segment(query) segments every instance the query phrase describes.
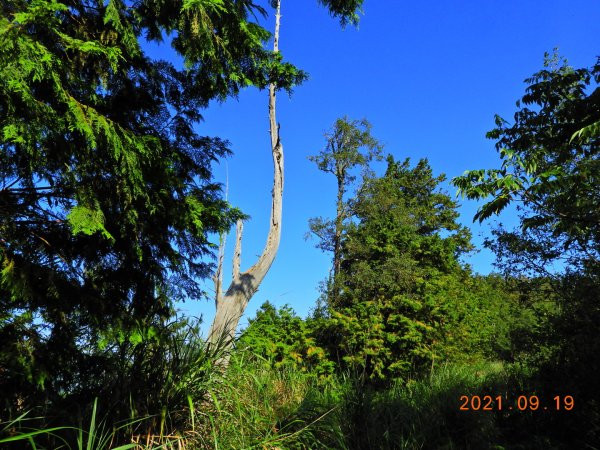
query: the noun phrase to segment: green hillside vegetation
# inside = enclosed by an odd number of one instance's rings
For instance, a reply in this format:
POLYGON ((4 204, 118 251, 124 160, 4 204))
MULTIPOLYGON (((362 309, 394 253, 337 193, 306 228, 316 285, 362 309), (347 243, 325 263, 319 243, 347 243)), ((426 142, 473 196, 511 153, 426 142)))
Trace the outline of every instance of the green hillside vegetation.
MULTIPOLYGON (((496 228, 485 244, 497 257, 497 274, 479 275, 463 261, 474 249, 469 229, 459 223, 455 193, 447 191, 446 177, 426 160, 398 160, 387 154, 385 171, 379 176, 372 167, 388 151, 372 136, 369 122, 341 117, 326 134, 326 150, 310 159, 337 180, 336 217, 311 219, 307 227, 317 247, 332 255, 332 271, 323 274, 322 294, 308 318, 298 316, 291 305, 278 308, 266 301, 235 340, 205 340, 199 322, 176 315, 176 301, 203 297, 199 282, 214 275, 210 257, 218 250, 210 238, 229 229, 245 213, 229 204, 211 172, 211 164, 230 153, 226 140, 201 136, 193 129, 211 100, 224 100, 250 85, 290 90, 307 77, 303 72, 263 46, 271 34, 252 20, 264 10, 247 0, 142 0, 137 2, 77 0, 0 1, 0 447, 9 449, 515 449, 600 449, 600 63, 577 70, 555 55, 547 55, 545 67, 531 77, 511 123, 499 117, 487 137, 494 140, 502 163, 498 169, 470 170, 450 181, 462 196, 483 202, 474 220, 486 221, 510 205, 518 205, 519 225, 514 229, 496 228), (183 69, 145 55, 142 40, 159 41, 167 34, 186 65, 183 69)), ((362 0, 319 1, 343 25, 356 23, 362 0)))

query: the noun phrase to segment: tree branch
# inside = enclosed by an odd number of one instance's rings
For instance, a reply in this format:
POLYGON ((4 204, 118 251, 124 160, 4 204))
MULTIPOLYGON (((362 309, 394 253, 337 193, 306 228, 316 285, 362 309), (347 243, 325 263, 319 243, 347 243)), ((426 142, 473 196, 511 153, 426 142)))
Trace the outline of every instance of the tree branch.
MULTIPOLYGON (((271 147, 274 171, 270 223, 266 244, 257 262, 245 272, 240 272, 242 228, 243 222, 238 220, 236 234, 236 243, 233 260, 233 279, 217 308, 216 314, 209 335, 209 340, 214 343, 225 337, 230 345, 234 337, 238 323, 249 301, 258 289, 274 260, 279 246, 281 235, 282 201, 284 178, 284 159, 283 148, 280 138, 279 128, 276 118, 276 94, 277 86, 274 81, 269 84, 269 118, 271 147)), ((274 39, 274 52, 278 52, 280 17, 280 0, 277 0, 276 9, 276 21, 274 39)))
POLYGON ((236 240, 233 258, 233 262, 232 267, 233 268, 232 273, 233 282, 238 279, 240 275, 241 257, 242 234, 243 232, 243 221, 238 219, 236 226, 236 240))

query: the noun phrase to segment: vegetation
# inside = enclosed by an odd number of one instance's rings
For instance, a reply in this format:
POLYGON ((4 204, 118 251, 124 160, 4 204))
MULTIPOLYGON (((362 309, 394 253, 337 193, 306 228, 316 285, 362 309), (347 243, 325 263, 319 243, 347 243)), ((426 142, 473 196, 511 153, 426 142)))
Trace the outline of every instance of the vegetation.
MULTIPOLYGON (((308 318, 300 318, 289 305, 278 309, 267 301, 231 346, 236 325, 223 310, 245 306, 273 261, 280 235, 283 154, 275 112, 275 91, 291 88, 305 79, 305 73, 282 59, 274 33, 274 51, 264 50, 271 35, 255 21, 266 10, 247 0, 160 0, 156 1, 22 0, 0 3, 0 445, 9 449, 246 448, 281 449, 545 449, 598 448, 600 441, 600 215, 600 61, 590 68, 574 69, 556 55, 548 56, 544 69, 531 77, 512 124, 498 117, 487 137, 494 139, 503 164, 499 169, 471 170, 451 181, 466 198, 486 200, 474 218, 483 221, 518 202, 520 225, 515 231, 498 227, 485 244, 496 253, 499 274, 478 275, 462 260, 473 248, 469 230, 458 222, 457 202, 442 188, 445 176, 435 174, 427 159, 398 161, 388 154, 384 173, 378 175, 370 163, 381 159, 383 148, 366 120, 339 119, 326 135, 325 149, 310 159, 337 181, 336 217, 309 221, 319 249, 332 252, 332 268, 317 306, 308 318), (240 274, 237 250, 232 287, 223 294, 217 272, 217 309, 235 296, 240 302, 220 310, 207 343, 196 322, 174 315, 175 301, 205 297, 198 283, 213 274, 211 234, 223 233, 246 216, 224 200, 220 186, 212 180, 211 163, 229 154, 226 140, 200 135, 195 127, 209 101, 234 96, 245 86, 269 87, 271 140, 275 171, 270 240, 255 269, 240 274), (168 38, 185 63, 184 69, 146 55, 142 42, 168 38)), ((322 4, 343 24, 357 23, 361 0, 322 0, 322 4)), ((279 25, 279 0, 268 4, 276 10, 279 25)))
MULTIPOLYGON (((186 358, 189 369, 208 377, 213 365, 193 360, 206 356, 212 364, 220 346, 218 338, 201 356, 178 335, 183 324, 173 320, 174 302, 204 297, 198 281, 211 275, 213 267, 207 260, 214 250, 208 235, 225 231, 243 214, 223 200, 220 186, 212 180, 211 163, 229 154, 228 143, 221 138, 201 136, 194 127, 202 119, 201 111, 212 100, 234 96, 246 85, 289 90, 306 76, 277 53, 263 48, 271 34, 255 22, 266 10, 248 1, 150 1, 26 0, 0 3, 0 126, 1 130, 0 175, 0 380, 2 419, 14 420, 30 409, 45 418, 42 427, 77 415, 88 416, 94 398, 115 422, 132 417, 160 417, 148 425, 152 432, 162 432, 167 418, 202 400, 194 394, 204 390, 196 374, 185 374, 195 386, 186 394, 179 367, 186 358), (169 36, 173 49, 186 61, 183 68, 150 57, 142 44, 145 40, 160 41, 169 36)), ((355 22, 360 1, 322 2, 342 23, 355 22)))
POLYGON ((331 285, 329 295, 331 301, 335 303, 335 298, 340 288, 339 275, 341 271, 342 251, 342 243, 349 222, 353 215, 352 206, 347 199, 347 192, 356 179, 353 169, 360 167, 363 171, 368 170, 370 161, 380 158, 382 146, 371 134, 371 124, 364 119, 360 121, 345 117, 336 121, 331 131, 325 134, 327 142, 325 148, 317 155, 310 157, 311 161, 315 162, 320 171, 333 175, 336 179, 337 186, 336 207, 336 218, 331 220, 320 217, 310 219, 309 224, 310 232, 318 238, 317 247, 324 251, 333 252, 333 266, 332 275, 329 281, 331 285))
POLYGON ((600 273, 600 224, 599 209, 600 193, 599 134, 596 125, 600 117, 600 91, 597 86, 600 79, 600 61, 590 68, 574 69, 556 55, 546 55, 546 67, 528 80, 529 86, 512 126, 500 118, 496 120, 497 127, 487 135, 497 141, 497 148, 503 160, 502 169, 469 171, 454 181, 464 195, 474 198, 494 197, 479 210, 476 219, 482 220, 500 211, 513 201, 520 201, 520 228, 515 230, 497 229, 487 245, 495 251, 499 265, 508 277, 528 277, 523 290, 536 289, 555 303, 544 319, 537 335, 538 347, 533 355, 540 386, 560 386, 564 390, 589 399, 576 413, 556 421, 573 431, 573 440, 592 443, 600 441, 600 422, 598 418, 599 387, 597 373, 600 368, 598 355, 599 343, 597 330, 599 306, 598 285, 600 273))
POLYGON ((327 346, 340 362, 344 361, 368 378, 385 379, 403 377, 430 366, 435 357, 434 342, 443 336, 442 329, 449 295, 443 293, 450 277, 459 275, 458 256, 469 249, 468 232, 456 223, 455 203, 446 195, 435 191, 443 177, 434 178, 428 164, 424 159, 411 169, 408 161, 398 162, 388 155, 386 173, 381 177, 366 177, 352 202, 355 221, 350 227, 343 245, 338 297, 331 305, 330 341, 327 346))

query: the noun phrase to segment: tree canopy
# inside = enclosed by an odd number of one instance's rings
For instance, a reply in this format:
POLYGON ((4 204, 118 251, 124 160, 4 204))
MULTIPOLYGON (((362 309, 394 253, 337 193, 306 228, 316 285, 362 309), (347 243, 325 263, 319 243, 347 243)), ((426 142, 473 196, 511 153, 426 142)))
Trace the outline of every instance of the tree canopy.
MULTIPOLYGON (((245 86, 265 87, 272 82, 277 89, 288 89, 305 79, 305 74, 263 46, 271 34, 255 21, 265 10, 248 0, 169 0, 128 2, 119 0, 22 0, 0 2, 0 307, 3 369, 0 377, 1 389, 27 399, 32 392, 58 398, 79 389, 79 382, 105 370, 98 360, 113 358, 138 342, 139 335, 156 335, 156 328, 173 314, 173 300, 203 297, 197 282, 212 272, 210 234, 226 230, 243 214, 223 200, 220 186, 212 180, 211 163, 229 154, 227 140, 200 135, 197 126, 209 101, 234 96, 245 86), (166 41, 185 59, 185 68, 148 56, 144 41, 166 41)), ((334 16, 354 22, 356 6, 344 1, 325 3, 334 16)))
POLYGON ((447 321, 446 315, 451 306, 449 290, 458 293, 458 282, 451 288, 451 280, 468 277, 459 261, 459 256, 471 248, 469 231, 457 223, 457 203, 439 189, 439 185, 444 179, 444 175, 434 176, 427 160, 421 160, 412 168, 409 160, 398 162, 390 155, 387 159, 387 168, 383 176, 367 175, 358 188, 356 196, 350 199, 352 215, 341 243, 340 268, 335 299, 328 298, 329 312, 319 340, 341 366, 357 371, 364 380, 380 381, 404 377, 430 363, 436 352, 433 345, 447 331, 442 324, 447 321))
POLYGON ((509 204, 517 202, 522 222, 521 231, 531 244, 527 248, 548 263, 559 258, 570 265, 599 260, 600 218, 600 164, 598 156, 600 134, 592 132, 600 117, 600 62, 589 68, 574 69, 558 56, 546 55, 545 68, 525 81, 529 84, 523 98, 518 102, 513 125, 497 116, 495 129, 486 136, 497 141, 496 147, 503 161, 500 169, 468 171, 453 180, 463 196, 474 199, 492 198, 481 207, 474 219, 480 221, 500 212, 509 204))
MULTIPOLYGON (((544 68, 527 80, 528 86, 511 123, 496 117, 496 128, 488 133, 489 138, 496 140, 496 147, 503 161, 500 169, 468 171, 453 181, 463 195, 476 199, 492 198, 481 207, 474 219, 481 221, 499 212, 511 203, 516 203, 520 224, 514 229, 496 228, 486 243, 496 254, 498 267, 508 276, 515 277, 522 296, 528 301, 538 295, 538 304, 553 304, 555 308, 540 308, 536 317, 536 337, 532 366, 537 370, 542 392, 557 384, 583 398, 586 392, 599 392, 598 380, 600 343, 598 336, 598 325, 600 318, 599 285, 600 269, 600 137, 597 126, 600 116, 600 61, 588 68, 575 69, 556 55, 546 55, 544 68)), ((597 420, 588 418, 597 416, 596 402, 584 402, 577 414, 571 416, 562 427, 580 431, 573 433, 571 439, 597 441, 599 436, 597 420)))
POLYGON ((333 297, 339 289, 337 278, 340 271, 341 257, 341 245, 350 220, 353 216, 352 207, 347 197, 347 192, 353 185, 356 180, 355 169, 360 168, 365 176, 369 171, 369 164, 372 160, 381 158, 382 145, 371 134, 372 125, 365 119, 359 120, 352 120, 346 117, 336 120, 331 130, 325 133, 326 145, 317 155, 312 156, 308 159, 315 163, 320 170, 335 177, 337 186, 336 207, 336 217, 332 219, 325 219, 321 217, 311 218, 309 222, 310 232, 318 238, 317 247, 324 251, 331 251, 333 255, 333 275, 330 281, 333 297))

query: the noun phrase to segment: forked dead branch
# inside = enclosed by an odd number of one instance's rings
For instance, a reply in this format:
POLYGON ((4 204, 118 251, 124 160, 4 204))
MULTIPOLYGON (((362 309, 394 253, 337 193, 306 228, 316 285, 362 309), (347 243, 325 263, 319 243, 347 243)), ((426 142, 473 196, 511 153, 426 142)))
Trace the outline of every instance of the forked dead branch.
MULTIPOLYGON (((271 146, 274 170, 272 196, 270 225, 266 243, 262 253, 256 263, 244 272, 240 272, 241 258, 241 249, 243 225, 241 219, 236 225, 236 240, 232 266, 232 280, 224 295, 222 285, 222 252, 220 252, 217 272, 214 277, 215 285, 215 292, 216 314, 209 333, 209 340, 212 344, 224 339, 231 344, 240 319, 253 295, 258 289, 270 268, 274 260, 279 247, 281 232, 282 204, 284 177, 284 155, 276 115, 276 95, 277 87, 275 82, 270 82, 269 87, 269 115, 271 146)), ((274 40, 273 49, 274 53, 279 53, 280 0, 276 0, 276 6, 274 40)))

